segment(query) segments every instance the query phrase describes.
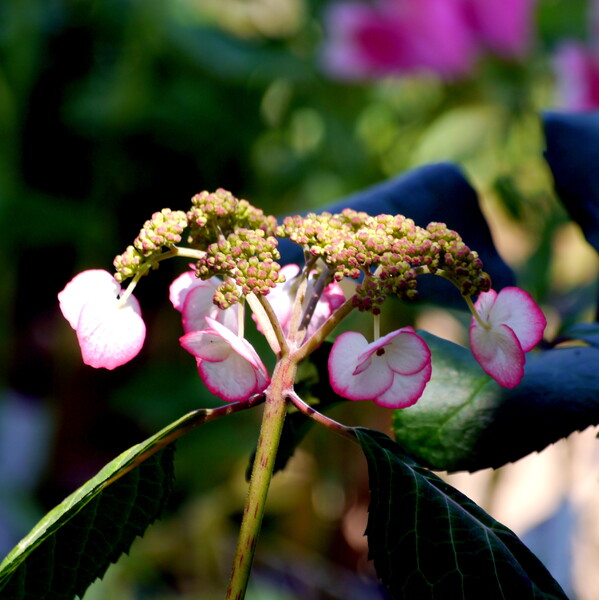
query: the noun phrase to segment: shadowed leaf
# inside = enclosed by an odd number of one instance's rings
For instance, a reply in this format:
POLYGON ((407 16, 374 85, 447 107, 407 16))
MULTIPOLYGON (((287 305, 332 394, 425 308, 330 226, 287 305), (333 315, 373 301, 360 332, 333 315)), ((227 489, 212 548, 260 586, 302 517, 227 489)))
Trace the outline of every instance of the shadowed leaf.
POLYGON ((93 581, 103 576, 107 568, 129 549, 135 538, 142 535, 149 525, 159 517, 170 493, 173 477, 173 447, 169 446, 155 454, 111 484, 110 480, 118 471, 114 460, 94 478, 50 512, 14 550, 5 560, 0 569, 0 596, 7 600, 19 600, 38 598, 49 600, 69 599, 82 595, 93 581))
POLYGON ((599 162, 599 113, 575 114, 548 112, 542 116, 546 143, 545 158, 549 165, 553 174, 556 191, 572 219, 578 223, 589 243, 599 252, 599 180, 597 173, 599 162))
POLYGON ((564 593, 539 560, 527 549, 513 532, 495 520, 471 500, 432 473, 416 464, 396 443, 380 432, 359 428, 356 434, 367 459, 371 497, 367 530, 370 557, 374 562, 377 574, 395 599, 458 600, 503 600, 513 598, 535 600, 567 600, 564 593))

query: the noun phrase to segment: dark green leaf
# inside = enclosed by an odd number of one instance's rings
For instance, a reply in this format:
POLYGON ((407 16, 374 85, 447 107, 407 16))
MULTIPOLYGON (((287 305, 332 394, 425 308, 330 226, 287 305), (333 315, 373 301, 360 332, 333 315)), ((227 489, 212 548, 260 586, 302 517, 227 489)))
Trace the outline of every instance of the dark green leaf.
POLYGON ((153 436, 126 451, 109 463, 96 475, 46 515, 0 564, 0 595, 3 600, 69 600, 83 593, 94 580, 103 576, 109 565, 117 560, 121 554, 128 551, 135 537, 142 535, 149 525, 158 518, 168 499, 173 479, 173 441, 198 425, 252 406, 262 401, 258 398, 244 403, 236 403, 215 409, 202 409, 191 412, 169 425, 153 436))
POLYGON ((49 600, 69 599, 82 595, 93 581, 103 576, 107 568, 129 549, 135 538, 142 535, 149 525, 160 516, 169 494, 173 478, 173 446, 168 446, 125 474, 110 485, 110 475, 115 473, 113 461, 97 476, 48 514, 5 560, 0 569, 0 596, 6 600, 44 599, 49 600))
POLYGON ((461 470, 474 471, 489 467, 495 468, 519 459, 534 451, 539 451, 573 432, 599 423, 599 350, 591 347, 564 348, 528 354, 523 381, 514 389, 502 388, 484 373, 468 349, 423 332, 422 335, 432 350, 433 376, 416 406, 394 412, 394 429, 396 438, 417 460, 436 470, 456 471, 461 470))
POLYGON ((539 560, 528 550, 511 530, 496 521, 471 500, 429 471, 419 466, 394 442, 382 433, 361 428, 356 433, 368 462, 369 482, 371 496, 367 529, 369 551, 379 577, 390 591, 394 599, 447 600, 567 599, 564 593, 539 560))

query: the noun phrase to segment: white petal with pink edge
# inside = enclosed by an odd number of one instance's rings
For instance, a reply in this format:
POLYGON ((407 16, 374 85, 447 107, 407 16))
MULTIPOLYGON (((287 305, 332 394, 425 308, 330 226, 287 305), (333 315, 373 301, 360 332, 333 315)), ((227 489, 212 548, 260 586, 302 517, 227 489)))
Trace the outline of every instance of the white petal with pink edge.
POLYGON ((355 373, 358 366, 360 356, 367 354, 367 359, 374 355, 368 351, 369 344, 362 334, 355 332, 346 332, 339 336, 335 342, 329 356, 329 372, 331 385, 334 391, 341 396, 353 400, 372 400, 389 388, 393 381, 393 373, 388 367, 385 361, 373 360, 365 370, 355 373))
POLYGON ((213 300, 215 288, 211 281, 200 281, 200 283, 187 291, 181 310, 183 328, 185 332, 196 331, 206 328, 205 317, 210 316, 214 317, 218 307, 214 304, 213 300))
POLYGON ((333 282, 326 286, 317 304, 308 327, 306 335, 306 340, 313 335, 316 331, 330 316, 339 306, 345 302, 345 297, 342 289, 337 282, 333 282))
POLYGON ((529 294, 524 290, 514 287, 506 287, 498 293, 488 313, 488 319, 491 325, 503 324, 508 326, 517 337, 524 352, 530 351, 539 341, 542 337, 546 322, 545 316, 529 294))
POLYGON ((429 360, 419 372, 409 375, 401 375, 396 373, 394 377, 393 382, 389 389, 375 399, 375 403, 386 408, 400 409, 409 407, 416 403, 421 396, 432 374, 432 366, 429 360))
POLYGON ((486 373, 492 377, 502 386, 508 388, 515 387, 523 377, 525 360, 524 353, 516 335, 511 328, 506 325, 501 324, 488 329, 481 326, 477 321, 473 320, 470 329, 470 343, 473 355, 486 373))
POLYGON ((407 327, 392 332, 380 339, 385 341, 382 355, 391 369, 395 372, 404 375, 411 375, 422 370, 426 364, 430 362, 430 351, 424 340, 417 335, 411 327, 407 327))
POLYGON ((220 362, 210 362, 202 360, 198 360, 198 370, 203 381, 210 391, 222 399, 230 402, 247 400, 251 396, 264 390, 259 388, 259 379, 254 368, 242 357, 233 351, 228 358, 220 362))
MULTIPOLYGON (((294 284, 293 279, 300 273, 300 267, 295 264, 289 264, 284 266, 280 269, 279 274, 285 276, 285 281, 276 285, 268 294, 266 297, 276 316, 282 329, 285 330, 291 317, 293 296, 292 298, 292 288, 294 284)), ((262 332, 261 326, 255 316, 252 316, 257 325, 259 331, 262 332)))
POLYGON ((105 368, 111 370, 126 363, 138 354, 144 342, 146 330, 138 301, 131 295, 122 306, 115 298, 108 299, 100 297, 85 304, 80 313, 76 331, 84 363, 95 368, 105 368))
POLYGON ((206 322, 211 330, 222 338, 230 345, 232 349, 250 363, 256 369, 265 369, 264 365, 252 345, 246 340, 236 335, 229 329, 214 319, 206 317, 206 322))
POLYGON ((196 357, 205 360, 212 362, 219 362, 225 360, 233 351, 232 346, 219 335, 209 330, 189 332, 180 338, 180 343, 182 347, 196 357))
POLYGON ((58 295, 59 304, 62 313, 73 329, 76 329, 81 311, 84 305, 92 299, 104 299, 107 301, 116 299, 121 291, 121 287, 111 274, 104 270, 94 269, 96 270, 87 270, 75 276, 58 295))
POLYGON ((182 311, 186 296, 190 291, 205 282, 196 277, 195 271, 187 271, 180 275, 173 281, 169 287, 169 298, 175 309, 179 311, 182 311))

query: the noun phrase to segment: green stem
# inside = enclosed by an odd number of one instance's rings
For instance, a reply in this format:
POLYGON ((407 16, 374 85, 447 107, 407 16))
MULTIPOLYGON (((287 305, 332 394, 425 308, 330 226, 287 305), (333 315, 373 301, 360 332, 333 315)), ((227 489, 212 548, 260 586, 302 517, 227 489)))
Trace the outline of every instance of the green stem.
POLYGON ((463 296, 463 297, 476 320, 483 328, 488 329, 491 327, 489 323, 484 321, 480 316, 478 312, 474 306, 470 297, 468 296, 463 296))
POLYGON ((120 306, 123 306, 125 302, 132 293, 141 277, 147 273, 152 267, 161 261, 175 257, 185 257, 197 260, 201 259, 206 253, 200 250, 196 250, 189 248, 173 246, 170 250, 157 254, 148 258, 142 265, 129 284, 127 288, 121 295, 119 299, 120 306))
POLYGON ((155 443, 142 454, 141 454, 124 469, 119 470, 118 475, 113 478, 106 481, 103 487, 106 487, 133 469, 163 448, 177 440, 187 433, 201 425, 226 416, 245 410, 252 408, 265 401, 264 394, 255 394, 244 402, 236 402, 215 408, 198 409, 193 411, 182 417, 162 430, 161 434, 157 435, 155 443))
POLYGON ((300 362, 308 356, 319 346, 324 342, 326 338, 333 330, 355 307, 354 302, 354 298, 350 296, 342 305, 337 308, 329 318, 300 348, 294 351, 292 355, 296 363, 300 362))
POLYGON ((225 600, 244 600, 257 542, 265 509, 267 494, 273 473, 274 465, 287 408, 287 397, 292 387, 296 371, 296 363, 285 357, 277 363, 270 386, 265 393, 267 397, 256 454, 254 460, 245 509, 240 530, 238 542, 225 600))

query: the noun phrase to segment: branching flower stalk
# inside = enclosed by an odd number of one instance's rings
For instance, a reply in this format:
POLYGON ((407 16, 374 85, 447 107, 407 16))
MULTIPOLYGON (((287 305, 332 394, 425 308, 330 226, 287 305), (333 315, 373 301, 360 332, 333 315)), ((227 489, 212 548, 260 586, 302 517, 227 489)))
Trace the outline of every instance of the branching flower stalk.
POLYGON ((402 215, 370 215, 347 209, 339 213, 288 217, 281 222, 224 190, 194 195, 188 212, 163 209, 147 221, 132 245, 114 260, 116 275, 94 269, 76 276, 59 295, 61 310, 77 334, 84 362, 94 367, 114 368, 132 359, 140 350, 146 334, 140 306, 132 292, 140 279, 169 258, 182 257, 196 261, 193 270, 181 274, 170 286, 169 297, 175 309, 181 312, 184 333, 180 345, 195 357, 198 373, 209 390, 226 402, 253 405, 265 397, 263 416, 236 553, 226 596, 228 600, 244 598, 289 401, 308 418, 355 441, 355 430, 330 419, 305 403, 293 389, 299 364, 324 343, 353 310, 374 315, 372 342, 358 332, 346 331, 335 339, 328 361, 330 383, 335 394, 353 401, 371 400, 384 407, 399 409, 411 406, 421 397, 432 372, 431 353, 423 339, 409 326, 381 335, 379 315, 388 295, 411 301, 417 297, 417 277, 422 274, 440 275, 454 284, 472 312, 470 341, 474 356, 486 372, 503 386, 514 387, 523 376, 524 354, 540 340, 546 320, 529 295, 516 288, 505 288, 496 294, 477 254, 442 223, 431 223, 424 229, 402 215), (244 306, 249 306, 258 330, 264 335, 277 360, 272 376, 245 335, 244 306), (306 265, 281 265, 277 238, 286 238, 302 247, 306 265), (346 277, 356 284, 346 297, 338 283, 346 277), (120 284, 130 278, 131 283, 124 293, 120 284), (183 232, 187 231, 187 245, 183 244, 183 232))

